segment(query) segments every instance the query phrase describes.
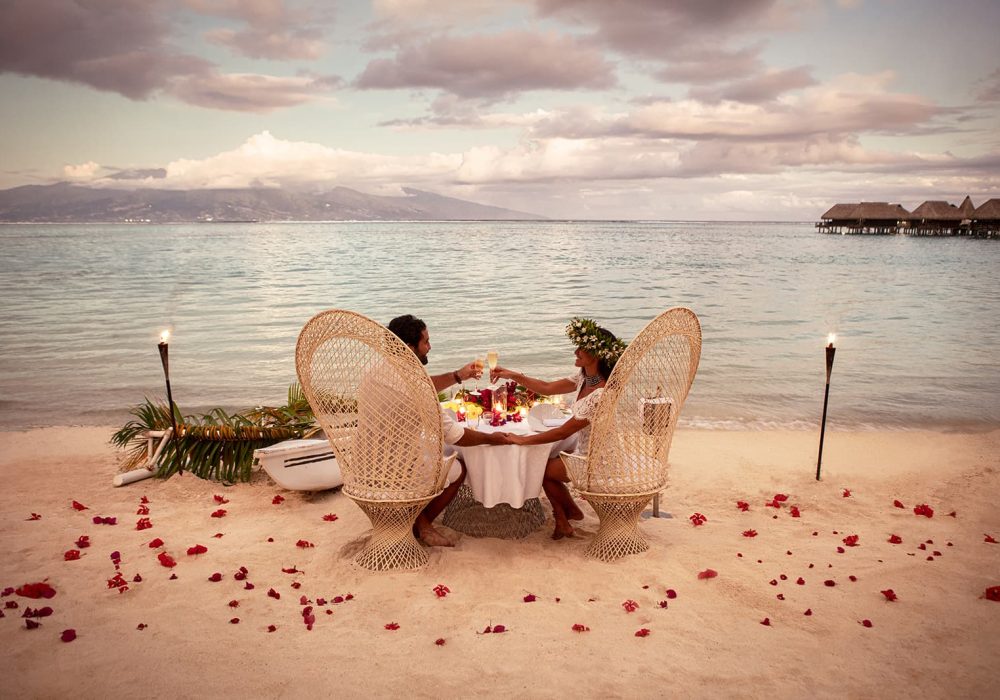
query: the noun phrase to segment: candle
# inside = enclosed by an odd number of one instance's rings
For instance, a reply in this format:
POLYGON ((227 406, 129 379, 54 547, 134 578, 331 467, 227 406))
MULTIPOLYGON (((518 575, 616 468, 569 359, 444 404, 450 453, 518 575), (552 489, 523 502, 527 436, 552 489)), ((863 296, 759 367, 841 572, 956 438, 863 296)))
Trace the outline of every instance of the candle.
MULTIPOLYGON (((170 334, 169 330, 165 329, 160 333, 160 341, 158 344, 158 349, 164 374, 168 401, 168 407, 172 429, 172 439, 178 439, 179 438, 174 411, 169 373, 169 363, 168 352, 169 350, 168 341, 170 334)), ((183 472, 183 468, 179 471, 183 472)))
POLYGON ((827 338, 828 343, 827 347, 829 348, 833 348, 834 347, 834 343, 836 339, 836 335, 834 333, 830 333, 827 338))
POLYGON ((820 480, 821 476, 821 466, 825 434, 825 429, 831 376, 836 350, 834 343, 836 338, 835 334, 830 333, 827 339, 828 343, 825 349, 826 363, 826 381, 825 386, 818 455, 817 459, 816 480, 820 480))

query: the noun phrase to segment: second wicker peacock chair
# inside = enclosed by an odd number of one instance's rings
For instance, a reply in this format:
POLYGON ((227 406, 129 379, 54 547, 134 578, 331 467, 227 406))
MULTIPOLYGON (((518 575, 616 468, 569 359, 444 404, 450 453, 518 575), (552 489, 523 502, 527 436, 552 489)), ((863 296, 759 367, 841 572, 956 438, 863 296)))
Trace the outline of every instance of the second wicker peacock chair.
POLYGON ((429 376, 414 353, 385 327, 360 314, 338 309, 322 312, 306 323, 299 336, 296 351, 296 371, 311 408, 330 441, 342 471, 344 492, 369 516, 374 530, 356 562, 369 570, 409 569, 423 566, 429 558, 411 532, 417 515, 442 490, 453 457, 443 458, 443 430, 437 396, 429 376))
POLYGON ((649 545, 638 530, 639 516, 650 499, 665 487, 668 474, 668 455, 678 417, 688 394, 699 364, 702 338, 698 318, 689 308, 672 308, 655 318, 632 341, 614 367, 591 423, 592 431, 587 456, 561 453, 574 486, 593 507, 600 519, 599 528, 587 551, 587 555, 606 561, 647 550, 649 545))

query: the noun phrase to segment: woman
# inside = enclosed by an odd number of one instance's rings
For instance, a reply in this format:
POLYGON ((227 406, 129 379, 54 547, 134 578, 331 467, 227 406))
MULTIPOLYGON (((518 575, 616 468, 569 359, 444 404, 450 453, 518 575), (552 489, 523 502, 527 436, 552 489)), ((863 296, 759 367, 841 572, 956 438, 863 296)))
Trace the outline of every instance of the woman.
POLYGON ((566 334, 575 345, 575 365, 579 370, 568 377, 552 381, 541 380, 498 366, 491 373, 491 382, 500 379, 512 379, 537 394, 550 395, 575 392, 575 401, 572 407, 572 417, 559 427, 529 436, 509 435, 510 441, 515 444, 530 445, 552 443, 560 443, 552 453, 547 463, 543 483, 543 488, 552 506, 555 526, 552 538, 572 537, 575 531, 568 520, 582 520, 583 514, 574 501, 566 485, 569 480, 566 468, 558 454, 565 441, 577 436, 575 452, 586 455, 588 449, 590 433, 590 418, 594 413, 606 382, 626 345, 609 331, 597 325, 593 320, 574 317, 566 328, 566 334))

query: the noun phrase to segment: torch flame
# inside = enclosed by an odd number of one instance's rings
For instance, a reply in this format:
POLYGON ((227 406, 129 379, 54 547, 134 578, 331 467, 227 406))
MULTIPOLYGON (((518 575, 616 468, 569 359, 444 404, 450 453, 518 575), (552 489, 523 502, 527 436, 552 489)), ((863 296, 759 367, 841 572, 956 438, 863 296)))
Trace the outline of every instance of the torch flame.
POLYGON ((836 339, 836 335, 832 333, 831 332, 828 336, 827 340, 829 345, 832 346, 834 343, 836 339))
POLYGON ((169 330, 165 330, 161 332, 160 337, 160 342, 163 343, 167 343, 168 340, 170 335, 170 331, 169 330))

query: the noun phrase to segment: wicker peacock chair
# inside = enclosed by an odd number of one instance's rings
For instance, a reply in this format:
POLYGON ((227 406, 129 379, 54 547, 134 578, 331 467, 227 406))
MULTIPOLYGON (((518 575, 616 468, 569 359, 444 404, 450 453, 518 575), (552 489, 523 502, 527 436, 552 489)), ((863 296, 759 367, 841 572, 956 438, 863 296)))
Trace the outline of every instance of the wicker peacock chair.
POLYGON ((416 568, 426 563, 428 556, 411 533, 416 516, 442 489, 454 456, 443 458, 443 429, 437 397, 432 382, 415 354, 392 333, 370 318, 344 310, 328 310, 313 317, 300 332, 296 349, 296 370, 311 408, 331 443, 344 477, 343 491, 366 513, 374 526, 370 539, 355 561, 369 570, 416 568))
POLYGON ((697 316, 687 308, 673 308, 663 313, 647 325, 630 344, 614 367, 591 423, 592 431, 587 456, 561 453, 571 479, 583 498, 591 504, 601 520, 599 528, 587 551, 587 555, 606 561, 647 550, 649 545, 638 530, 639 515, 651 498, 665 487, 668 474, 668 455, 676 423, 698 368, 701 349, 701 329, 697 316))

